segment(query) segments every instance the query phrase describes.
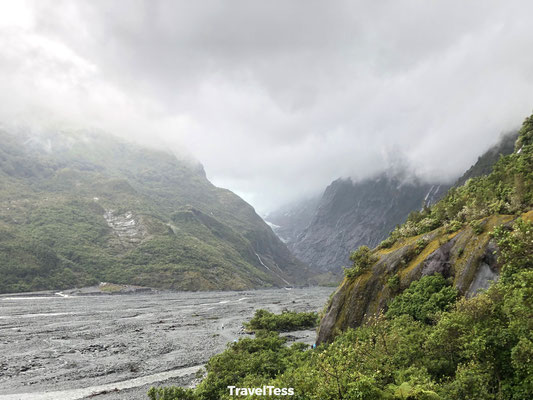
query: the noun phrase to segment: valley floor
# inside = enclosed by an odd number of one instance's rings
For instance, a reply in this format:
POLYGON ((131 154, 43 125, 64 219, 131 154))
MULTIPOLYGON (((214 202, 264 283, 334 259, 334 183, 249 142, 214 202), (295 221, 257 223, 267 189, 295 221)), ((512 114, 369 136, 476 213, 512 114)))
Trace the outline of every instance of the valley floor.
MULTIPOLYGON (((196 372, 211 356, 224 350, 226 344, 240 337, 242 322, 250 319, 257 308, 264 308, 277 313, 285 309, 300 311, 320 311, 334 288, 280 289, 231 292, 166 292, 151 294, 64 297, 52 294, 36 297, 29 295, 0 295, 0 400, 45 400, 59 397, 65 400, 88 399, 108 400, 125 398, 132 399, 145 399, 148 388, 153 385, 189 385, 193 380, 196 372)), ((290 334, 303 342, 314 343, 315 331, 303 331, 290 334)))

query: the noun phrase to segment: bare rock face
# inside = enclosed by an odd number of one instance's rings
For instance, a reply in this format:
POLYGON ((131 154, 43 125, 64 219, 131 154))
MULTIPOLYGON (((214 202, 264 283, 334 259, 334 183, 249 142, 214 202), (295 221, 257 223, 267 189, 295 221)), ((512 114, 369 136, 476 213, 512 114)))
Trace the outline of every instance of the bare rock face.
POLYGON ((339 278, 342 273, 342 267, 350 264, 349 255, 361 245, 375 247, 399 224, 403 223, 410 212, 421 208, 424 203, 431 204, 440 198, 447 190, 449 186, 405 181, 383 175, 376 178, 354 183, 349 179, 339 179, 333 182, 327 187, 320 200, 312 199, 290 209, 284 209, 266 218, 275 225, 275 232, 282 237, 295 256, 310 265, 315 273, 331 273, 339 278))
POLYGON ((490 240, 487 245, 476 274, 469 287, 465 295, 468 298, 472 297, 489 286, 492 281, 497 281, 499 277, 499 271, 497 267, 497 258, 496 256, 498 248, 494 241, 490 240))
POLYGON ((354 279, 345 279, 335 293, 321 322, 317 339, 318 343, 331 342, 340 331, 359 326, 372 316, 386 310, 388 302, 396 295, 387 285, 388 279, 397 273, 400 278, 400 290, 404 290, 413 282, 424 276, 439 273, 451 280, 462 296, 470 297, 489 287, 492 281, 498 280, 500 267, 497 263, 497 247, 489 234, 495 226, 511 223, 513 216, 495 215, 484 220, 484 232, 476 234, 469 225, 455 233, 448 234, 441 228, 422 236, 429 243, 419 255, 414 251, 420 236, 406 239, 389 249, 382 249, 374 252, 380 258, 369 271, 354 279))
POLYGON ((112 210, 106 210, 104 217, 109 227, 111 228, 118 239, 123 246, 133 246, 140 243, 147 235, 147 231, 140 221, 140 217, 135 218, 133 212, 129 211, 122 214, 117 214, 112 210))

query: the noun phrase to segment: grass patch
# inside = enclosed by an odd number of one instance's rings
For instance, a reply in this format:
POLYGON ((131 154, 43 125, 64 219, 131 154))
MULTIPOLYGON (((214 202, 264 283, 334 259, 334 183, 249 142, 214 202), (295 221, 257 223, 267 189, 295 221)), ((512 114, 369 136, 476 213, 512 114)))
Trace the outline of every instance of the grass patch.
POLYGON ((111 283, 101 283, 99 286, 99 288, 101 292, 110 293, 115 293, 119 292, 123 290, 124 286, 111 283))

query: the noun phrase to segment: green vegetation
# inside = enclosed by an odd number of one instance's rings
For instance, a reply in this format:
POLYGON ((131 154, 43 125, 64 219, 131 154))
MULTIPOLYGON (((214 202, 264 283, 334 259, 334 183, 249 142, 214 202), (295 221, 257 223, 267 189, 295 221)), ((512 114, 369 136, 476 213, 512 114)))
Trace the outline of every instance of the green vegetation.
POLYGON ((346 277, 350 278, 354 278, 362 274, 366 271, 370 269, 377 260, 377 258, 367 246, 361 246, 355 251, 351 254, 350 259, 353 263, 353 266, 350 268, 345 268, 344 272, 346 277))
POLYGON ((317 312, 297 312, 284 310, 281 314, 275 314, 263 309, 260 309, 255 312, 254 317, 249 322, 244 324, 245 328, 251 331, 267 330, 269 331, 286 332, 307 329, 311 329, 317 326, 319 321, 317 312))
POLYGON ((484 227, 482 221, 478 220, 475 220, 470 222, 470 225, 475 233, 478 235, 482 234, 484 231, 484 227))
POLYGON ((428 243, 428 240, 424 238, 422 238, 416 241, 414 251, 415 255, 417 255, 421 254, 423 250, 427 247, 428 243))
POLYGON ((400 275, 398 274, 394 274, 393 276, 389 277, 387 281, 387 285, 392 292, 392 293, 396 293, 400 290, 401 280, 400 275))
POLYGON ((101 283, 99 287, 101 292, 110 293, 117 293, 123 290, 124 288, 124 286, 113 284, 105 283, 101 283))
POLYGON ((451 287, 449 283, 439 274, 423 277, 418 281, 413 282, 408 289, 393 299, 389 306, 387 313, 387 317, 396 317, 405 314, 418 321, 429 323, 435 320, 438 312, 445 311, 449 309, 456 301, 458 294, 457 290, 451 287))
MULTIPOLYGON (((259 387, 265 385, 294 388, 298 400, 386 399, 435 400, 529 400, 533 391, 533 212, 529 211, 533 204, 533 116, 526 120, 519 134, 515 153, 500 158, 488 176, 469 179, 463 186, 454 188, 436 205, 411 214, 405 224, 394 230, 377 251, 362 247, 352 254, 353 267, 345 270, 347 277, 340 288, 357 290, 357 301, 367 295, 366 287, 355 285, 368 277, 366 273, 377 262, 377 253, 385 257, 404 246, 409 246, 395 265, 379 265, 385 274, 378 277, 382 286, 384 279, 392 293, 397 294, 389 303, 387 311, 365 316, 361 325, 354 329, 337 330, 334 341, 311 350, 297 345, 288 348, 276 333, 262 333, 255 339, 245 339, 229 346, 225 352, 213 358, 207 365, 207 377, 197 389, 187 392, 190 400, 230 399, 226 386, 259 387), (498 263, 501 268, 501 279, 473 298, 460 297, 457 290, 441 275, 425 276, 413 282, 400 294, 402 280, 421 259, 446 243, 459 230, 466 232, 458 243, 460 254, 451 260, 456 263, 479 260, 491 236, 498 246, 498 263), (416 237, 428 233, 429 240, 416 237)), ((341 319, 353 305, 352 297, 346 295, 340 299, 346 302, 338 314, 341 319)), ((152 389, 151 400, 162 399, 163 389, 152 389)), ((181 397, 169 397, 164 400, 175 400, 181 397)))
POLYGON ((503 281, 511 281, 516 273, 522 270, 533 268, 533 228, 532 223, 519 218, 513 225, 512 229, 506 226, 499 226, 494 229, 493 236, 497 241, 500 253, 500 261, 504 266, 501 276, 503 281))
POLYGON ((533 223, 519 220, 509 229, 496 229, 494 236, 503 252, 500 257, 505 278, 492 285, 489 290, 470 299, 457 299, 457 294, 441 275, 427 276, 415 282, 392 302, 388 312, 369 319, 364 325, 339 334, 333 343, 310 350, 300 343, 288 347, 276 333, 263 331, 256 339, 243 339, 229 346, 225 352, 212 358, 207 365, 207 378, 194 390, 187 390, 185 396, 177 389, 150 389, 150 400, 193 400, 230 399, 227 386, 258 387, 265 385, 295 388, 295 399, 306 400, 374 399, 491 400, 527 400, 533 392, 533 261, 533 223))
POLYGON ((210 359, 206 366, 207 376, 194 391, 185 391, 187 397, 181 397, 182 393, 178 392, 177 396, 171 397, 173 388, 152 388, 149 393, 149 399, 154 400, 200 399, 211 400, 230 399, 227 385, 234 385, 238 387, 262 387, 264 382, 267 382, 299 364, 306 355, 304 351, 306 344, 297 343, 290 347, 285 346, 286 340, 274 332, 260 331, 255 339, 246 338, 229 345, 226 351, 210 359))
POLYGON ((149 400, 197 400, 198 396, 194 392, 192 389, 188 389, 179 387, 165 387, 159 388, 151 387, 148 393, 149 400))
POLYGON ((460 177, 454 186, 461 186, 469 179, 481 176, 488 175, 492 172, 494 164, 496 163, 501 155, 507 155, 513 153, 518 134, 517 130, 504 135, 501 139, 499 143, 480 156, 474 165, 460 177))
POLYGON ((84 132, 52 133, 41 136, 17 136, 0 131, 0 293, 79 287, 97 284, 102 281, 118 284, 130 284, 186 290, 237 289, 272 286, 280 283, 279 278, 270 274, 261 264, 255 253, 259 253, 266 264, 274 262, 284 268, 285 279, 306 276, 305 268, 291 257, 284 246, 248 204, 229 191, 214 187, 206 178, 201 166, 179 160, 171 154, 143 148, 105 136, 84 132), (109 217, 117 220, 116 225, 110 226, 109 217))

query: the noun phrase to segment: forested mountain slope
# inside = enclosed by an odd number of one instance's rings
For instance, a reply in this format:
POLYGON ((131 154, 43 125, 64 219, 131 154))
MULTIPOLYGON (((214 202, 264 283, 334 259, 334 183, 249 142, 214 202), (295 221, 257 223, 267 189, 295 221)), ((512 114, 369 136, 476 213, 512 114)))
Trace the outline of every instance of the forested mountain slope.
POLYGON ((518 131, 512 131, 502 136, 499 142, 493 146, 478 158, 475 164, 470 167, 457 181, 454 186, 462 186, 468 179, 476 177, 490 174, 494 165, 498 160, 501 155, 506 155, 511 154, 514 150, 514 146, 518 136, 518 131))
POLYGON ((76 287, 94 284, 103 281, 187 290, 212 289, 234 289, 305 284, 307 273, 305 265, 294 258, 286 247, 247 203, 228 190, 217 188, 208 181, 201 165, 179 160, 172 154, 127 143, 104 134, 84 131, 75 132, 29 133, 0 131, 0 292, 9 292, 76 287))

